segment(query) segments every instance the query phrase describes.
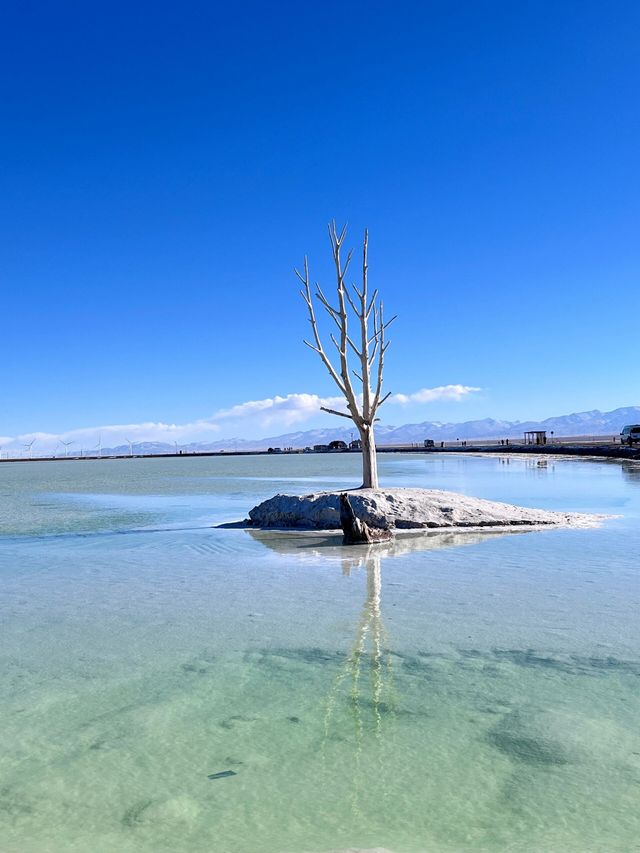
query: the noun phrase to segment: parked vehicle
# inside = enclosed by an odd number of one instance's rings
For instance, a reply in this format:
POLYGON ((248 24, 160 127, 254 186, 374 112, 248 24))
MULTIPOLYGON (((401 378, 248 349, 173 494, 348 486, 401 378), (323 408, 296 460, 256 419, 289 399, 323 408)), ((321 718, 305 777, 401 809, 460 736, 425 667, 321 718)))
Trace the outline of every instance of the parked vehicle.
POLYGON ((425 441, 424 439, 424 447, 427 448, 434 448, 435 444, 434 440, 430 439, 426 439, 425 441))
POLYGON ((634 443, 640 443, 640 424, 636 424, 634 425, 630 425, 624 426, 620 434, 621 442, 623 444, 627 443, 630 447, 634 443))

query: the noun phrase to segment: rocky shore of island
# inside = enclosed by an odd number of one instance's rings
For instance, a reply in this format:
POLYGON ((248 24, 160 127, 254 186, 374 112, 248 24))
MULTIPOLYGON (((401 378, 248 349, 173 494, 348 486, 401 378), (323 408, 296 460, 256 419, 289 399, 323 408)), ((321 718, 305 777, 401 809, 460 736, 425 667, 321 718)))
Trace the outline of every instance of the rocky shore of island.
POLYGON ((341 528, 340 509, 340 496, 346 493, 357 518, 373 529, 385 530, 515 528, 565 527, 580 528, 597 526, 603 517, 594 515, 529 508, 481 499, 447 491, 410 488, 359 489, 325 492, 302 495, 279 494, 264 501, 250 510, 247 525, 264 529, 334 530, 341 528))

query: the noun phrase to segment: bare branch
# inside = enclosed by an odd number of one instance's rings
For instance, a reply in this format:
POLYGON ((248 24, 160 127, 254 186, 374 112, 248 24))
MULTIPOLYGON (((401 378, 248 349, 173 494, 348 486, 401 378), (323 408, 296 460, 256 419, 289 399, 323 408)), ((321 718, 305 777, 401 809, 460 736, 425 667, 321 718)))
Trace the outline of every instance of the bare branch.
POLYGON ((340 376, 349 408, 352 412, 357 413, 358 409, 354 390, 351 382, 347 357, 348 329, 348 321, 345 298, 344 276, 340 253, 340 248, 346 232, 346 224, 338 237, 334 222, 330 232, 337 284, 337 292, 339 305, 340 331, 340 376))
POLYGON ((372 406, 371 416, 374 417, 381 403, 381 395, 383 379, 384 359, 385 353, 389 343, 385 343, 385 330, 395 317, 387 323, 384 322, 383 305, 381 301, 378 310, 378 320, 379 326, 378 341, 379 345, 378 366, 378 371, 376 389, 372 406))
POLYGON ((300 294, 304 300, 307 304, 309 306, 310 304, 307 299, 305 292, 303 290, 299 290, 300 294))
POLYGON ((304 291, 303 296, 308 307, 309 319, 312 327, 315 343, 315 347, 305 341, 306 344, 316 351, 325 365, 332 378, 342 393, 347 394, 347 388, 341 379, 324 351, 319 334, 309 284, 309 276, 308 259, 305 255, 304 262, 304 276, 302 280, 304 285, 304 291))
POLYGON ((332 316, 338 316, 338 309, 334 308, 330 304, 324 294, 319 285, 316 282, 316 295, 317 297, 332 316))
POLYGON ((341 327, 341 323, 338 311, 332 307, 324 297, 321 291, 318 289, 316 293, 316 296, 320 302, 329 315, 334 321, 339 330, 341 327))
POLYGON ((366 313, 367 319, 371 313, 372 310, 375 306, 375 302, 378 295, 378 290, 376 289, 373 294, 371 298, 371 300, 367 309, 366 313))
POLYGON ((353 421, 353 418, 351 414, 338 411, 322 406, 320 408, 321 410, 331 414, 347 418, 353 421))
POLYGON ((348 269, 352 259, 353 252, 351 249, 348 253, 344 266, 342 273, 343 277, 343 279, 346 277, 348 269))
POLYGON ((363 240, 362 257, 362 290, 357 292, 359 296, 361 309, 358 315, 360 320, 361 334, 361 369, 362 379, 363 413, 365 420, 370 421, 375 412, 371 406, 371 384, 370 380, 368 316, 367 312, 368 290, 368 232, 365 228, 363 240))
POLYGON ((360 358, 362 357, 362 354, 355 344, 349 336, 347 336, 347 342, 350 346, 357 357, 360 358))
MULTIPOLYGON (((343 227, 339 237, 337 239, 338 246, 340 246, 344 240, 345 234, 346 236, 347 227, 347 223, 345 223, 343 227)), ((334 221, 334 233, 335 231, 335 219, 334 221)))
MULTIPOLYGON (((350 305, 356 316, 361 320, 361 316, 350 294, 348 289, 345 289, 345 294, 350 305)), ((355 285, 353 290, 356 290, 355 285)))
POLYGON ((396 315, 384 324, 384 326, 379 329, 375 328, 375 312, 374 314, 374 334, 369 338, 368 343, 370 344, 375 341, 377 342, 379 340, 381 331, 383 332, 397 319, 397 315, 396 315))
POLYGON ((339 236, 336 227, 336 221, 332 220, 328 227, 330 239, 335 250, 339 250, 344 240, 346 233, 347 228, 347 224, 344 225, 339 236))

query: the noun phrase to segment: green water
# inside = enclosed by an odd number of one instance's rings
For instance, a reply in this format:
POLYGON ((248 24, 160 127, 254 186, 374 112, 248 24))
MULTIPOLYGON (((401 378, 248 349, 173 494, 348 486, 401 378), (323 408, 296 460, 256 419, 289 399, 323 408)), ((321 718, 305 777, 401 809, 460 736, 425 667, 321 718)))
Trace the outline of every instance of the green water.
POLYGON ((0 851, 8 853, 87 851, 214 851, 218 853, 322 853, 333 850, 383 848, 395 853, 489 851, 604 853, 640 850, 640 581, 640 466, 570 460, 538 465, 536 458, 382 456, 382 482, 443 488, 530 505, 621 515, 595 530, 562 530, 508 535, 408 536, 378 550, 341 547, 336 536, 213 529, 211 524, 242 517, 255 502, 278 491, 304 491, 356 482, 358 460, 355 456, 144 460, 0 464, 0 851))

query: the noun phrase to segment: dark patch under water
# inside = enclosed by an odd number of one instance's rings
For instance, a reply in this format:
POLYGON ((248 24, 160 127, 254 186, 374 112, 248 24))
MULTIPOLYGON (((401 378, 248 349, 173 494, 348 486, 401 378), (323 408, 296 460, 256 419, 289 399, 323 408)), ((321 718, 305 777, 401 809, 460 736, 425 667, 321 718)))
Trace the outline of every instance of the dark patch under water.
POLYGON ((438 668, 435 664, 428 659, 416 656, 407 656, 402 657, 402 668, 404 672, 410 675, 419 675, 427 678, 431 677, 437 672, 438 668))
POLYGON ((182 664, 181 667, 182 671, 187 674, 195 674, 204 675, 209 671, 207 667, 199 666, 195 664, 190 663, 188 664, 182 664))
POLYGON ((524 650, 502 649, 495 649, 489 654, 494 660, 508 662, 522 667, 547 669, 569 674, 583 674, 595 676, 615 671, 627 674, 640 675, 640 662, 620 659, 610 656, 601 658, 572 655, 561 658, 543 654, 531 649, 524 650))
POLYGON ((152 805, 153 801, 151 800, 145 800, 137 803, 127 809, 124 814, 121 821, 123 825, 132 828, 136 826, 141 822, 141 818, 144 812, 152 805))
POLYGON ((308 664, 319 664, 323 665, 341 663, 346 657, 345 653, 338 651, 323 649, 315 647, 308 648, 295 648, 289 649, 279 648, 262 650, 262 655, 266 658, 283 658, 289 660, 302 662, 308 664))
POLYGON ((0 791, 0 812, 4 813, 12 818, 16 818, 31 814, 33 810, 32 806, 23 799, 12 786, 4 786, 0 791))
POLYGON ((232 715, 219 723, 220 727, 230 730, 236 727, 240 723, 247 723, 254 722, 259 718, 240 715, 232 715))
POLYGON ((537 738, 518 735, 514 733, 497 730, 489 733, 487 738, 490 743, 511 758, 533 765, 564 765, 568 763, 568 758, 558 751, 556 746, 537 738))

